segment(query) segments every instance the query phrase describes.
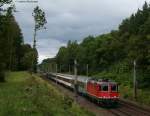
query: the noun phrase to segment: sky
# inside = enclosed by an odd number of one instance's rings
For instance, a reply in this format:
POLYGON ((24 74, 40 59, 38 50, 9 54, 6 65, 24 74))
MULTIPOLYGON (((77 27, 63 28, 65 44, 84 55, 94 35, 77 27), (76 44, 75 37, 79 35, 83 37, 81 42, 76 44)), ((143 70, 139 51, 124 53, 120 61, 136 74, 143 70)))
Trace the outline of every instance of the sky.
POLYGON ((117 29, 122 20, 130 16, 131 14, 136 12, 139 7, 141 9, 145 1, 149 2, 150 4, 150 0, 14 0, 17 12, 15 14, 16 19, 19 24, 23 34, 25 43, 30 43, 32 46, 33 42, 33 37, 34 21, 32 15, 33 9, 38 5, 46 14, 47 23, 46 26, 46 30, 44 30, 38 31, 37 38, 37 47, 39 55, 39 64, 43 59, 55 57, 58 51, 61 46, 65 46, 67 44, 68 40, 76 40, 80 42, 86 37, 90 35, 96 36, 104 33, 108 33, 112 30, 113 30, 117 29), (37 1, 38 2, 33 2, 33 1, 37 1), (24 2, 19 2, 22 1, 24 2))

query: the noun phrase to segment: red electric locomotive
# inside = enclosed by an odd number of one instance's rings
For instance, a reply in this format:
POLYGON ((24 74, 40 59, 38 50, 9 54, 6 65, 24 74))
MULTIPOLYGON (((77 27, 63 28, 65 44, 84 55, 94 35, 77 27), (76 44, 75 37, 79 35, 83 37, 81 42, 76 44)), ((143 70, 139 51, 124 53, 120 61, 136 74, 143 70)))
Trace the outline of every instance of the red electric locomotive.
POLYGON ((91 79, 86 77, 80 76, 78 76, 77 81, 77 87, 75 88, 74 81, 74 76, 72 75, 63 74, 57 73, 58 74, 54 73, 50 73, 52 74, 49 74, 49 77, 54 80, 72 89, 74 89, 76 89, 79 94, 86 96, 88 96, 88 97, 93 99, 100 103, 108 104, 112 105, 110 104, 116 104, 119 98, 118 85, 117 83, 109 80, 105 80, 99 79, 99 80, 91 78, 91 79))
POLYGON ((118 90, 118 86, 116 82, 113 82, 109 80, 97 80, 91 79, 87 81, 86 90, 87 94, 92 97, 101 102, 106 102, 104 103, 108 102, 111 103, 109 102, 117 103, 119 96, 118 90))

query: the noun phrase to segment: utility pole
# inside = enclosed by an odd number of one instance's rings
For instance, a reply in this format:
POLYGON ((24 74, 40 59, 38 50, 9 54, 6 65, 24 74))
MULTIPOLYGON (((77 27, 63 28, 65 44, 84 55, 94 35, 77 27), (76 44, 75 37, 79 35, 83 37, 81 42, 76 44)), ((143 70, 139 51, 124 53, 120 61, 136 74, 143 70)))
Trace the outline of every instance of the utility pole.
POLYGON ((56 74, 58 71, 58 65, 56 63, 56 74))
POLYGON ((70 63, 69 66, 69 74, 71 74, 70 71, 70 63))
POLYGON ((45 74, 47 70, 46 65, 45 63, 44 71, 45 69, 45 74))
POLYGON ((52 65, 50 63, 50 73, 52 73, 52 65))
POLYGON ((61 65, 60 63, 60 68, 59 72, 61 73, 61 65))
POLYGON ((137 96, 137 86, 136 73, 136 60, 134 60, 134 66, 133 79, 134 91, 134 97, 136 100, 137 96))
POLYGON ((36 31, 37 33, 36 27, 34 27, 34 31, 33 44, 33 49, 36 49, 36 31))
POLYGON ((50 73, 50 64, 48 64, 48 73, 50 73))
POLYGON ((77 102, 77 96, 78 98, 77 92, 78 88, 77 81, 77 60, 74 60, 74 77, 75 75, 74 80, 74 86, 75 98, 77 102))
POLYGON ((48 63, 46 66, 47 72, 48 74, 48 63))
POLYGON ((87 75, 88 78, 89 69, 89 65, 87 63, 86 67, 86 71, 87 75))
POLYGON ((51 72, 50 69, 50 64, 48 65, 49 69, 49 74, 51 72))
MULTIPOLYGON (((56 79, 57 79, 57 69, 58 67, 56 63, 56 65, 56 79)), ((56 80, 56 84, 57 84, 57 80, 56 80)))
POLYGON ((42 66, 43 74, 44 72, 44 63, 42 66))

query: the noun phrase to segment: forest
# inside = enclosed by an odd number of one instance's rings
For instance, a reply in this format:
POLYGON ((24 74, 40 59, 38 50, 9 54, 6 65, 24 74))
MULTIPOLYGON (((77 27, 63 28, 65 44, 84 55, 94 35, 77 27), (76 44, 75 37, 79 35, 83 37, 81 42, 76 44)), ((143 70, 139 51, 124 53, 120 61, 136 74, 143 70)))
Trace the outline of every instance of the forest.
POLYGON ((78 63, 78 75, 87 75, 87 66, 88 68, 88 75, 97 77, 106 78, 110 78, 118 81, 119 82, 129 83, 132 87, 133 69, 133 62, 136 61, 136 65, 138 84, 138 88, 150 88, 150 77, 149 79, 150 73, 150 6, 146 1, 142 8, 143 9, 138 9, 138 11, 122 21, 117 30, 113 30, 109 33, 96 36, 91 35, 83 39, 83 40, 80 44, 76 41, 68 41, 67 46, 62 46, 59 50, 55 58, 44 59, 40 66, 41 68, 45 68, 49 71, 56 71, 56 65, 57 67, 57 72, 69 73, 74 74, 74 60, 76 59, 78 63))
POLYGON ((5 72, 8 71, 16 71, 27 70, 31 70, 33 64, 32 59, 35 59, 37 56, 37 50, 32 48, 30 44, 25 44, 22 32, 14 16, 15 8, 15 6, 13 5, 11 0, 0 0, 0 82, 4 82, 5 80, 5 72), (9 7, 4 7, 6 5, 9 7))

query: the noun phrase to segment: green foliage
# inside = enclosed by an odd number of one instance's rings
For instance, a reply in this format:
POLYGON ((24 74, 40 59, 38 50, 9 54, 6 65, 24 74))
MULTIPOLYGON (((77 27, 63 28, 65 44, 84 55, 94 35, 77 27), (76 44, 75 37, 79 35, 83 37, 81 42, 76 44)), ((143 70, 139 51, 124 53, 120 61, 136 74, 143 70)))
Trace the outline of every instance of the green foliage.
POLYGON ((0 10, 1 8, 4 4, 9 4, 13 1, 11 0, 0 0, 0 10))
POLYGON ((12 0, 1 0, 0 3, 0 82, 3 82, 4 80, 4 76, 5 70, 26 70, 30 68, 32 64, 33 63, 29 63, 30 59, 32 59, 33 58, 29 55, 32 51, 32 54, 34 54, 34 59, 37 59, 37 51, 32 49, 29 45, 24 45, 24 42, 22 33, 20 28, 13 15, 13 13, 14 7, 10 5, 11 1, 12 0), (5 4, 9 4, 8 7, 3 8, 4 3, 5 4), (29 47, 24 47, 27 46, 29 47), (28 50, 25 50, 26 49, 28 50))
POLYGON ((35 74, 37 71, 38 57, 38 53, 36 47, 36 39, 37 31, 42 29, 46 29, 45 26, 45 25, 47 22, 45 16, 45 12, 40 9, 38 5, 37 7, 34 8, 32 15, 34 18, 35 25, 34 30, 34 35, 33 48, 34 52, 33 53, 32 66, 32 70, 35 74))
POLYGON ((78 63, 78 74, 85 75, 86 73, 86 69, 87 63, 89 66, 89 75, 93 75, 97 74, 102 73, 104 77, 110 76, 113 80, 116 77, 121 83, 121 80, 127 82, 124 80, 128 79, 127 80, 129 84, 131 80, 126 78, 125 76, 125 75, 130 77, 132 76, 128 76, 132 73, 133 64, 133 61, 136 60, 137 62, 137 68, 138 74, 141 80, 141 82, 145 82, 143 81, 146 80, 148 81, 138 87, 146 87, 148 86, 150 82, 147 78, 150 76, 148 72, 150 71, 150 45, 149 47, 150 41, 150 31, 149 27, 150 11, 150 6, 145 2, 142 9, 138 9, 137 13, 133 14, 128 18, 122 21, 122 22, 119 26, 119 30, 113 31, 111 31, 111 33, 101 35, 96 37, 90 36, 87 37, 83 39, 83 40, 79 45, 76 41, 74 42, 69 41, 66 47, 61 47, 55 58, 58 65, 61 66, 61 72, 69 72, 69 66, 71 71, 73 74, 74 59, 77 59, 78 63), (119 75, 123 78, 119 80, 119 75), (108 73, 106 75, 102 72, 104 72, 108 73), (120 75, 123 73, 124 77, 120 75))
POLYGON ((32 15, 33 15, 35 23, 35 29, 38 30, 39 30, 44 27, 44 26, 47 22, 45 16, 45 12, 42 11, 39 7, 38 5, 37 7, 35 7, 32 15))
POLYGON ((0 82, 5 82, 5 76, 4 71, 1 70, 0 73, 0 82))
MULTIPOLYGON (((136 60, 137 64, 136 68, 137 74, 138 96, 138 101, 142 103, 142 102, 149 105, 150 103, 150 98, 148 97, 150 93, 149 91, 150 87, 150 30, 150 6, 145 2, 142 9, 138 9, 137 13, 133 14, 128 18, 122 21, 120 25, 118 30, 112 31, 110 33, 101 35, 96 37, 90 36, 83 39, 83 40, 79 45, 77 42, 73 42, 69 41, 66 47, 61 47, 58 52, 55 58, 56 60, 52 64, 58 64, 58 67, 62 67, 61 68, 60 72, 68 73, 70 68, 73 74, 73 68, 74 64, 72 60, 77 59, 78 63, 78 75, 86 75, 86 69, 87 63, 89 66, 89 75, 97 78, 101 78, 114 80, 119 83, 120 91, 122 97, 127 98, 132 100, 134 99, 133 94, 133 61, 136 60)), ((43 62, 42 65, 47 65, 48 66, 53 62, 43 62)), ((50 70, 53 71, 55 70, 50 70)))
POLYGON ((7 69, 12 69, 17 68, 17 64, 19 61, 19 54, 16 54, 17 50, 18 50, 16 46, 20 47, 19 46, 20 43, 21 45, 22 39, 20 36, 17 36, 20 34, 20 30, 19 27, 15 21, 15 20, 12 13, 13 8, 11 7, 10 7, 3 9, 3 7, 2 6, 11 2, 11 0, 3 0, 1 1, 0 2, 0 82, 4 81, 4 70, 7 69), (19 40, 18 42, 16 41, 19 40), (13 68, 12 66, 13 64, 13 68))
POLYGON ((84 116, 92 116, 93 114, 87 111, 82 108, 82 109, 76 104, 74 103, 72 99, 67 97, 62 94, 55 88, 43 80, 36 76, 32 77, 29 73, 25 72, 15 72, 11 73, 7 73, 6 80, 8 81, 5 83, 0 83, 0 92, 1 90, 0 99, 0 115, 2 116, 6 116, 11 114, 11 116, 25 116, 29 115, 36 116, 84 116))
MULTIPOLYGON (((38 63, 33 63, 33 61, 37 61, 37 58, 38 54, 37 56, 37 51, 32 48, 29 44, 26 44, 22 46, 22 52, 23 52, 20 66, 21 70, 31 70, 33 66, 33 64, 37 64, 38 63)), ((35 68, 34 70, 36 70, 35 68)))
MULTIPOLYGON (((49 71, 56 72, 56 59, 54 58, 49 58, 44 60, 43 60, 42 64, 39 65, 39 68, 44 71, 46 72, 49 71)), ((58 67, 59 72, 61 69, 60 68, 62 67, 58 67)))
MULTIPOLYGON (((136 70, 137 74, 138 96, 138 101, 142 103, 142 102, 149 105, 150 103, 150 98, 148 97, 150 93, 149 91, 150 87, 150 30, 150 5, 145 2, 142 9, 138 9, 138 11, 134 14, 122 21, 120 25, 118 30, 114 30, 107 34, 105 34, 95 37, 91 36, 85 37, 79 45, 77 42, 73 42, 69 41, 66 47, 61 47, 58 52, 55 58, 57 60, 52 62, 59 65, 61 68, 60 72, 68 73, 69 69, 69 65, 71 67, 71 71, 73 74, 73 68, 74 64, 72 60, 77 59, 78 63, 78 75, 86 75, 86 68, 88 63, 89 67, 88 71, 90 76, 97 78, 101 78, 114 80, 119 83, 120 87, 120 92, 123 98, 127 98, 133 100, 133 62, 135 59, 137 63, 136 70)), ((42 62, 43 67, 46 63, 47 66, 51 64, 51 62, 42 62)))
MULTIPOLYGON (((145 2, 142 9, 138 9, 137 13, 133 14, 128 18, 122 21, 120 25, 118 30, 112 31, 110 33, 101 35, 96 37, 91 36, 85 37, 79 45, 77 42, 73 42, 69 41, 66 47, 61 47, 55 57, 56 61, 53 61, 54 64, 58 63, 58 67, 61 67, 60 73, 61 72, 69 73, 69 65, 73 74, 73 68, 74 64, 72 60, 77 59, 78 63, 78 75, 86 75, 86 67, 88 63, 89 69, 88 71, 90 76, 97 78, 101 78, 114 80, 119 83, 119 90, 123 98, 127 98, 133 100, 134 100, 133 93, 133 61, 136 60, 137 64, 136 68, 137 74, 138 96, 137 100, 138 102, 150 105, 150 91, 149 93, 150 85, 150 29, 150 5, 145 2)), ((52 62, 43 62, 43 66, 46 64, 48 67, 52 62)))

